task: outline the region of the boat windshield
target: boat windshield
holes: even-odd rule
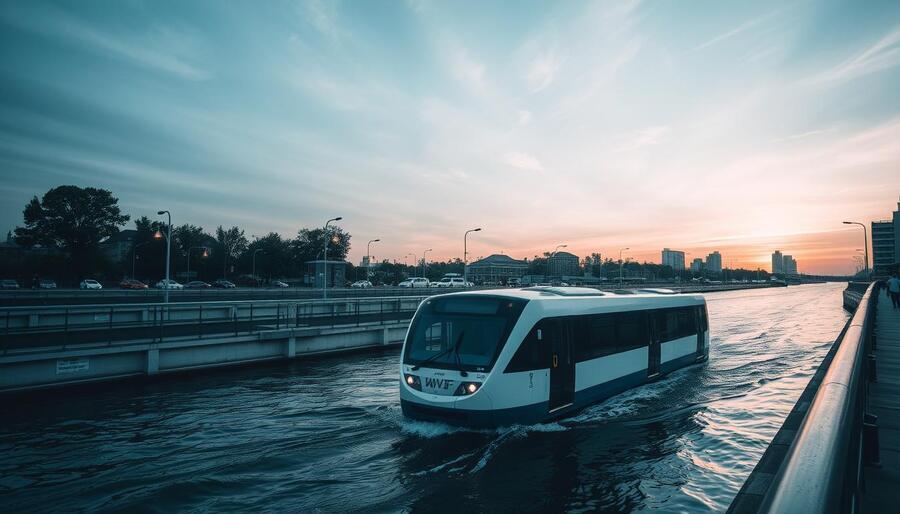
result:
[[[509,334],[519,317],[526,302],[522,300],[505,298],[468,296],[452,296],[428,299],[420,309],[413,322],[407,338],[404,363],[429,367],[473,371],[486,371],[490,369],[503,347]]]

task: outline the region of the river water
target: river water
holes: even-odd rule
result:
[[[254,511],[333,512],[569,510],[696,512],[725,510],[754,466],[847,319],[841,307],[841,283],[707,294],[712,336],[709,362],[673,373],[660,382],[632,390],[556,423],[479,432],[403,419],[398,402],[398,350],[326,358],[171,377],[153,382],[119,382],[0,400],[0,512],[73,511]]]

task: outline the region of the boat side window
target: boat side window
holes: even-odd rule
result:
[[[697,334],[696,318],[690,307],[683,307],[679,308],[662,309],[651,312],[651,316],[653,320],[653,324],[655,339],[660,342],[670,341],[684,337],[692,336]]]
[[[550,360],[550,349],[554,332],[552,324],[542,320],[536,324],[525,338],[510,361],[504,372],[509,373],[538,370],[548,368]]]
[[[699,320],[700,330],[703,332],[707,332],[709,328],[708,324],[707,309],[705,305],[697,306]]]
[[[614,314],[598,314],[587,316],[581,316],[574,320],[575,326],[576,360],[580,362],[616,353],[617,349]]]
[[[616,352],[622,352],[648,346],[650,342],[650,336],[648,314],[644,311],[635,311],[631,312],[624,312],[616,314],[616,339],[617,343]]]

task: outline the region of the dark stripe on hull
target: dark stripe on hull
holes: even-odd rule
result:
[[[648,379],[646,369],[576,392],[573,405],[550,414],[548,401],[513,408],[490,410],[450,409],[429,406],[401,399],[401,406],[404,416],[414,419],[428,421],[438,421],[453,425],[475,428],[491,428],[514,425],[528,425],[550,421],[572,415],[580,410],[640,385],[657,380],[663,375],[696,363],[705,361],[707,356],[694,353],[661,364],[660,375]]]

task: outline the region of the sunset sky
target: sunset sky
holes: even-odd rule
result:
[[[0,228],[4,233],[22,222],[22,208],[31,197],[63,183],[112,189],[126,213],[136,217],[169,208],[176,224],[240,225],[249,236],[275,231],[287,237],[339,215],[353,238],[352,262],[359,262],[369,239],[380,238],[375,258],[398,259],[433,247],[428,259],[461,258],[463,231],[483,227],[468,239],[472,258],[497,253],[528,258],[563,244],[581,257],[595,251],[614,258],[623,246],[631,258],[658,262],[663,246],[690,252],[688,260],[719,249],[725,265],[768,269],[775,248],[796,256],[801,273],[852,273],[853,256],[862,245],[861,230],[840,223],[889,218],[900,193],[900,2],[704,2],[475,2],[377,1],[135,2],[0,2]]]

